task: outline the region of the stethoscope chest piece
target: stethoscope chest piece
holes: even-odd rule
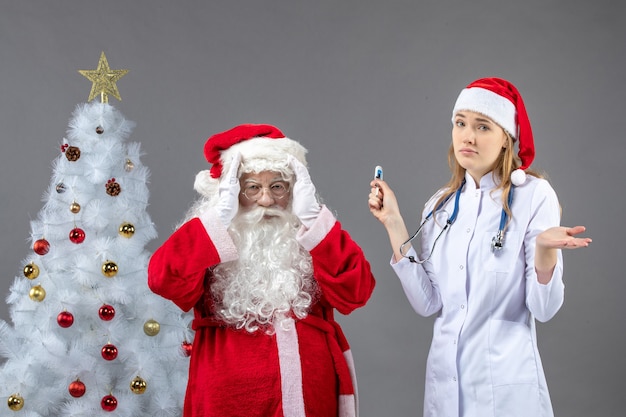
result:
[[[504,232],[503,230],[499,230],[496,235],[492,238],[491,247],[492,252],[497,253],[497,252],[502,250],[504,245]]]
[[[501,214],[501,218],[498,233],[492,238],[491,247],[491,252],[497,253],[503,249],[504,245],[504,240],[505,229],[508,217],[506,212],[503,207]],[[510,209],[513,201],[513,197],[515,186],[511,186],[508,197],[508,205]]]

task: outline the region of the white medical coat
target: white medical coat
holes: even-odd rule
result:
[[[534,266],[535,240],[539,233],[560,223],[560,210],[557,196],[547,181],[529,175],[524,185],[515,188],[512,206],[513,217],[506,230],[504,248],[497,253],[491,252],[491,242],[499,227],[502,207],[500,190],[494,191],[493,176],[489,173],[482,178],[478,189],[472,178],[466,175],[466,183],[460,196],[458,218],[438,241],[431,259],[421,266],[403,259],[392,265],[414,310],[425,317],[437,313],[434,325],[433,338],[427,361],[424,417],[514,417],[552,417],[553,412],[536,340],[535,320],[546,321],[554,316],[563,303],[562,256],[561,251],[551,280],[546,286],[538,283]],[[454,195],[436,216],[438,224],[430,219],[424,227],[417,258],[425,259],[431,250],[433,242],[454,207]],[[422,216],[431,211],[436,198],[432,197]],[[413,247],[408,255],[416,256]]]

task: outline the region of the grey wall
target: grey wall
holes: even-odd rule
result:
[[[557,416],[623,416],[623,382],[626,346],[623,259],[624,130],[625,2],[608,0],[444,1],[439,0],[193,1],[136,0],[80,1],[6,1],[0,7],[0,266],[0,293],[6,295],[28,252],[29,221],[37,216],[52,172],[51,167],[74,107],[87,99],[91,83],[76,71],[95,68],[101,51],[105,51],[111,68],[131,71],[117,83],[123,100],[110,102],[138,125],[131,139],[141,142],[146,153],[144,161],[152,171],[150,213],[160,234],[148,249],[153,250],[165,239],[195,196],[192,187],[195,173],[207,167],[201,150],[207,136],[243,122],[270,122],[308,147],[311,175],[322,196],[364,250],[379,282],[369,305],[341,320],[353,348],[359,377],[362,417],[421,415],[424,369],[433,321],[413,314],[388,263],[391,251],[383,228],[369,213],[366,202],[373,166],[383,164],[386,178],[395,190],[410,228],[416,226],[421,205],[448,177],[445,153],[450,139],[450,110],[460,89],[476,78],[495,75],[511,80],[522,90],[534,128],[537,151],[534,167],[547,171],[562,203],[564,225],[585,224],[594,242],[588,250],[565,253],[566,304],[552,321],[539,325],[539,343]],[[9,320],[7,304],[0,301],[0,317]]]

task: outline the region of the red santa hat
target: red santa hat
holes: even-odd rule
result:
[[[460,111],[467,110],[483,114],[491,119],[510,134],[514,140],[517,140],[519,149],[518,155],[521,160],[521,166],[511,173],[511,180],[513,184],[520,185],[524,183],[526,178],[525,170],[531,165],[535,155],[533,135],[531,126],[521,94],[514,85],[503,79],[491,77],[479,79],[469,84],[466,88],[462,90],[455,104],[452,115],[453,123],[455,115]]]
[[[204,170],[197,174],[194,187],[201,194],[210,197],[217,193],[220,181],[225,173],[229,171],[231,160],[238,151],[242,157],[242,172],[259,172],[267,170],[276,170],[288,168],[288,156],[291,155],[307,166],[305,157],[307,150],[297,142],[288,138],[277,128],[271,125],[263,124],[243,124],[209,137],[204,146],[204,155],[208,162],[212,165],[210,170]]]

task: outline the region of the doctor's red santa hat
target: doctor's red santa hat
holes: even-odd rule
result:
[[[233,156],[237,153],[241,153],[241,165],[240,172],[253,172],[290,170],[288,160],[289,155],[293,156],[303,164],[307,165],[305,157],[307,150],[296,141],[286,137],[279,129],[271,125],[263,124],[243,124],[209,137],[204,146],[204,154],[207,161],[212,165],[210,170],[204,170],[197,174],[194,185],[194,189],[207,197],[211,197],[217,194],[220,182],[229,170]]]
[[[519,149],[518,154],[522,165],[511,173],[511,182],[515,185],[522,185],[526,179],[525,171],[531,164],[535,155],[533,135],[531,126],[521,94],[514,85],[503,79],[491,77],[479,79],[471,83],[459,94],[452,113],[452,123],[457,113],[464,110],[473,111],[487,116],[510,134],[513,139],[517,141]]]

